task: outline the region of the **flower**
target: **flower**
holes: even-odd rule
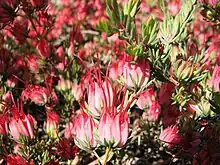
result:
[[[166,143],[167,143],[168,146],[171,147],[174,145],[178,144],[181,140],[182,139],[178,133],[179,132],[178,129],[177,125],[173,125],[175,126],[170,126],[163,130],[160,135],[159,138],[162,141]]]
[[[50,56],[50,48],[46,40],[45,39],[41,39],[38,44],[37,47],[37,49],[39,53],[42,58],[49,58]]]
[[[128,138],[129,128],[129,120],[127,112],[120,112],[116,115],[108,113],[107,111],[103,113],[99,122],[98,130],[99,134],[98,139],[102,145],[109,146],[117,147],[121,147],[124,146]]]
[[[150,77],[150,67],[148,63],[144,60],[141,60],[134,64],[133,63],[132,65],[130,61],[125,62],[123,69],[123,71],[122,75],[124,79],[126,85],[130,88],[141,88],[146,86],[148,81]]]
[[[49,91],[48,89],[43,87],[39,85],[32,85],[34,86],[27,87],[27,88],[23,90],[22,95],[22,100],[30,99],[32,101],[36,104],[40,105],[44,104],[48,102],[48,98],[50,95]]]
[[[88,100],[86,103],[86,108],[89,114],[90,114],[97,117],[101,114],[104,108],[111,108],[114,103],[115,96],[115,92],[112,85],[110,81],[106,78],[104,82],[101,81],[97,83],[98,82],[91,82],[88,87]]]
[[[155,92],[153,88],[153,87],[150,88],[142,92],[139,96],[136,103],[139,108],[141,109],[145,109],[150,107],[156,99]]]
[[[44,126],[47,134],[51,137],[53,138],[57,138],[58,134],[58,127],[60,120],[60,116],[54,111],[50,111],[48,112],[47,113],[47,119]]]
[[[68,122],[66,125],[64,132],[64,136],[67,140],[68,139],[72,138],[72,136],[74,133],[74,129],[73,122]]]
[[[34,125],[35,127],[37,123],[36,121],[30,114],[26,115],[23,111],[18,112],[17,110],[13,110],[12,112],[13,116],[10,118],[9,127],[10,133],[14,139],[15,139],[19,140],[20,136],[21,135],[22,135],[28,138],[32,139],[34,136]]]
[[[177,15],[181,8],[181,4],[180,0],[171,0],[168,4],[168,9],[170,12],[172,16],[173,14],[173,16]]]
[[[81,112],[74,121],[74,141],[77,146],[83,150],[88,151],[90,151],[90,149],[96,146],[96,142],[94,138],[94,130],[95,124],[92,118],[85,113],[86,112],[81,111]]]
[[[0,117],[0,134],[5,135],[9,134],[8,133],[8,116],[5,114],[1,114]]]
[[[215,91],[220,93],[220,66],[216,65],[213,72],[211,81],[210,82],[213,87],[214,87]]]
[[[142,115],[146,115],[146,117],[143,117],[150,121],[156,121],[158,119],[161,112],[161,107],[158,101],[155,101],[151,104],[153,105],[150,105],[147,111],[148,112],[146,112]]]
[[[15,155],[15,156],[10,154],[8,155],[7,156],[7,160],[6,158],[7,165],[34,165],[34,163],[32,159],[30,162],[26,162],[20,155]]]

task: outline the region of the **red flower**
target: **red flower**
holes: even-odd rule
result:
[[[166,143],[167,143],[168,146],[171,147],[174,145],[178,144],[181,140],[182,139],[178,133],[179,132],[177,126],[176,125],[168,127],[162,131],[159,137],[160,140]]]
[[[123,77],[126,85],[130,88],[140,88],[145,87],[150,77],[150,67],[148,63],[144,60],[140,60],[142,61],[139,61],[135,64],[131,64],[130,61],[126,62],[125,63],[123,69]]]
[[[44,58],[49,58],[50,56],[50,48],[46,40],[45,39],[41,39],[38,44],[37,47],[38,50],[41,57]]]
[[[7,160],[6,158],[7,165],[34,165],[34,162],[32,160],[29,162],[27,162],[19,155],[14,156],[10,154],[11,155],[7,155]]]
[[[49,90],[46,88],[42,87],[38,85],[34,85],[31,87],[27,87],[22,93],[22,99],[24,100],[29,99],[35,103],[36,104],[40,104],[40,105],[44,104],[48,102],[48,98],[50,95]]]
[[[211,81],[210,82],[213,87],[214,87],[215,91],[220,93],[220,66],[216,65],[213,72]]]
[[[20,135],[22,135],[28,138],[32,139],[34,136],[34,125],[35,127],[37,123],[36,121],[32,116],[28,114],[29,115],[24,114],[24,112],[22,111],[18,112],[17,110],[13,110],[12,112],[13,116],[10,119],[9,127],[10,131],[10,132],[13,137],[14,138],[18,140],[20,137]]]
[[[129,120],[127,112],[119,112],[119,113],[115,115],[113,114],[109,114],[109,112],[104,112],[101,117],[99,124],[98,130],[99,132],[99,141],[100,141],[102,145],[113,145],[113,147],[120,147],[124,146],[128,138],[129,128]]]

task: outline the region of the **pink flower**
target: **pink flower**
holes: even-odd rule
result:
[[[130,88],[141,88],[146,86],[148,81],[150,77],[150,67],[148,63],[144,60],[142,59],[135,64],[131,64],[130,61],[126,62],[125,63],[123,69],[123,74],[122,74],[126,85]]]
[[[72,87],[72,93],[75,99],[75,100],[80,101],[83,97],[83,88],[82,83],[78,84],[73,84]]]
[[[60,120],[60,116],[54,111],[50,111],[48,112],[47,113],[47,118],[46,122],[44,126],[47,133],[50,137],[55,138],[58,136],[58,127]]]
[[[24,91],[23,89],[22,95],[22,99],[24,100],[29,99],[35,103],[36,104],[40,104],[38,105],[44,104],[48,102],[48,98],[50,95],[49,90],[46,88],[42,87],[38,85],[34,85],[30,87],[27,87]]]
[[[74,129],[73,122],[68,122],[66,125],[64,132],[64,137],[67,139],[73,138],[72,137],[74,133]]]
[[[180,0],[171,0],[168,4],[168,9],[170,12],[172,16],[173,14],[173,16],[177,15],[181,8],[181,4]]]
[[[81,112],[81,113],[74,121],[74,140],[76,145],[83,150],[88,151],[90,151],[90,149],[96,146],[96,142],[94,138],[94,130],[95,124],[92,118],[85,113],[86,112]]]
[[[177,125],[172,126],[168,127],[162,131],[159,137],[160,140],[166,143],[167,143],[168,146],[171,147],[174,145],[178,144],[181,140],[181,138],[179,134],[178,135],[178,131],[179,133]]]
[[[13,137],[13,138],[18,140],[20,137],[20,135],[22,135],[28,138],[32,139],[34,136],[34,126],[36,126],[36,121],[32,116],[28,114],[29,115],[24,114],[24,112],[23,111],[19,112],[15,110],[15,111],[12,112],[13,115],[14,116],[10,118],[9,126],[10,132]]]
[[[6,158],[7,165],[34,165],[34,163],[32,159],[30,162],[26,162],[20,155],[16,155],[16,156],[9,154],[11,155],[7,155],[7,160]]]
[[[214,87],[215,91],[220,93],[220,66],[216,65],[213,72],[211,81],[210,82],[213,87]]]
[[[129,120],[127,112],[119,112],[119,113],[115,115],[108,112],[104,112],[101,117],[98,128],[99,136],[99,141],[100,141],[102,145],[109,146],[113,145],[113,147],[120,147],[124,146],[128,138],[129,128]]]
[[[155,92],[153,88],[153,87],[150,88],[142,92],[139,96],[136,103],[139,108],[141,109],[145,109],[150,107],[156,99]]]
[[[100,86],[95,82],[90,84],[89,83],[88,90],[88,99],[87,103],[89,112],[90,113],[94,116],[99,116],[101,114],[102,108],[104,105],[104,97],[102,87]]]

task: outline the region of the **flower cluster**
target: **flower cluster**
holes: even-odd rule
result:
[[[220,2],[216,0],[188,0],[184,3],[180,0],[160,1],[142,0],[29,0],[1,0],[0,5],[0,164],[15,165],[28,165],[41,164],[48,165],[71,164],[155,164],[189,164],[198,165],[219,164],[220,142],[219,130],[220,108],[220,13]]]

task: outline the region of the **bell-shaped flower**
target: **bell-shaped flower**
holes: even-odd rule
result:
[[[100,121],[99,120],[98,133],[98,142],[102,145],[104,145],[110,147],[120,147],[124,146],[128,138],[129,128],[129,120],[127,112],[120,112],[115,115],[110,113],[106,111],[102,114]]]
[[[37,123],[36,121],[30,114],[26,115],[23,111],[19,112],[17,111],[13,111],[12,114],[13,115],[10,119],[9,126],[10,133],[14,139],[15,139],[19,140],[21,136],[22,135],[27,138],[32,139],[34,136],[34,125],[35,127]]]
[[[86,113],[82,111],[77,117],[74,121],[74,141],[77,146],[83,150],[88,151],[89,151],[94,147],[96,146],[96,142],[94,138],[94,130],[95,124],[92,118],[86,114]]]
[[[125,83],[129,88],[141,88],[146,86],[150,77],[150,67],[148,63],[144,60],[141,60],[134,64],[133,64],[129,61],[124,63],[123,71],[122,75]]]

